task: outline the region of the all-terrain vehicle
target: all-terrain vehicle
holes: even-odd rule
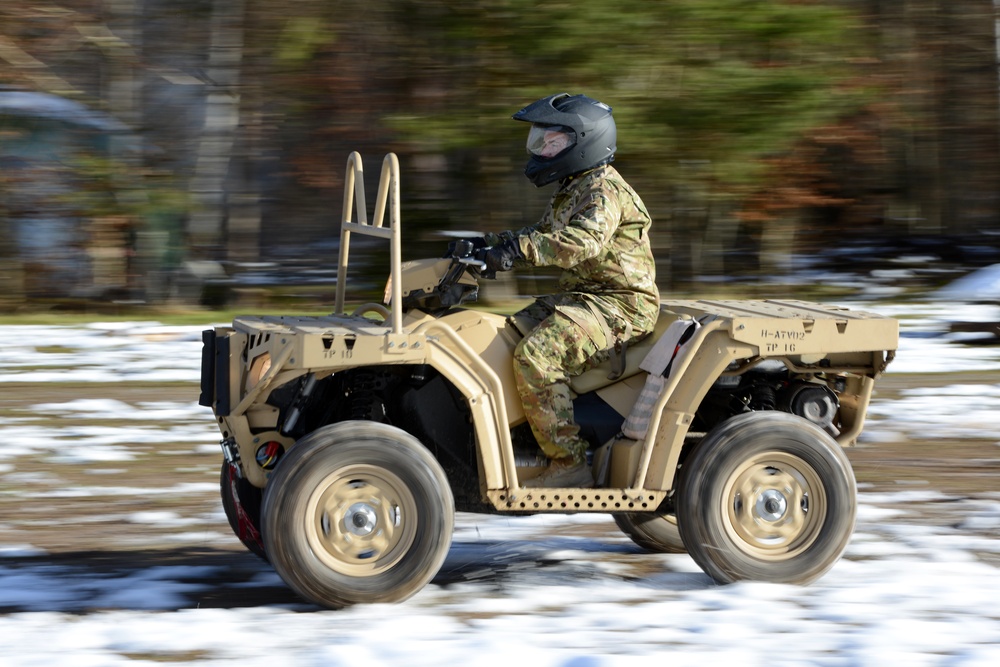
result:
[[[233,530],[248,548],[268,560],[291,589],[322,606],[339,607],[354,603],[404,601],[436,575],[449,551],[455,511],[511,514],[609,512],[620,528],[642,547],[661,552],[686,551],[705,572],[722,584],[743,579],[808,584],[836,563],[854,530],[857,486],[845,451],[860,435],[875,379],[893,358],[898,339],[897,321],[874,314],[802,301],[665,300],[655,333],[626,349],[611,362],[573,379],[577,420],[592,445],[594,488],[531,488],[523,485],[547,465],[527,425],[513,379],[512,352],[524,333],[513,317],[462,307],[476,298],[484,264],[461,242],[450,257],[405,262],[401,259],[398,161],[391,153],[384,159],[373,223],[367,222],[361,157],[356,152],[348,159],[335,311],[325,317],[243,317],[204,333],[201,404],[212,407],[223,435],[222,501]],[[363,234],[389,240],[391,272],[384,304],[366,303],[345,312],[350,235]]]

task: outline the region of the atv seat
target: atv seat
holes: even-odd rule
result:
[[[619,380],[633,376],[641,372],[640,364],[660,337],[672,323],[678,319],[677,315],[661,306],[660,314],[653,332],[638,342],[630,342],[625,349],[625,366]],[[613,381],[608,378],[612,371],[612,362],[609,358],[594,368],[580,375],[570,379],[570,387],[578,395],[590,392],[608,385]]]

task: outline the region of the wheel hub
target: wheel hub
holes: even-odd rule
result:
[[[756,557],[777,560],[789,559],[809,546],[819,533],[823,523],[825,490],[823,484],[815,470],[802,459],[786,452],[774,451],[763,453],[745,462],[730,475],[726,487],[725,527],[741,550]]]
[[[376,466],[357,464],[332,473],[318,485],[308,501],[306,516],[306,538],[313,553],[332,570],[352,576],[371,576],[392,568],[406,552],[416,538],[416,511],[415,500],[401,479],[389,471]]]
[[[357,536],[365,536],[369,535],[375,531],[378,524],[378,517],[374,508],[365,503],[355,503],[348,508],[344,517],[344,526],[346,531]]]
[[[780,520],[785,514],[787,507],[787,500],[781,490],[777,489],[767,489],[759,494],[755,506],[755,510],[757,514],[762,520],[772,522]]]

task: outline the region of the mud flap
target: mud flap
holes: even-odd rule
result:
[[[235,522],[234,531],[242,543],[256,553],[264,554],[264,548],[261,534],[256,523],[242,503],[238,491],[240,477],[235,464],[229,463],[226,468],[227,482],[235,515]],[[259,550],[254,549],[255,545]]]

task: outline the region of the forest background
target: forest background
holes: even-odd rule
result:
[[[549,2],[510,0],[5,0],[0,5],[0,299],[17,307],[25,304],[267,301],[280,293],[320,301],[333,292],[346,159],[352,150],[364,156],[372,194],[383,154],[393,151],[400,157],[404,259],[441,254],[450,235],[514,228],[537,221],[551,191],[534,188],[522,175],[526,128],[509,117],[528,102],[555,92],[583,93],[612,105],[619,132],[617,166],[644,199],[653,217],[660,290],[682,292],[723,280],[790,282],[803,261],[904,271],[921,291],[962,269],[1000,260],[1000,83],[997,0],[641,0]],[[378,259],[371,271],[384,276],[386,263]]]

